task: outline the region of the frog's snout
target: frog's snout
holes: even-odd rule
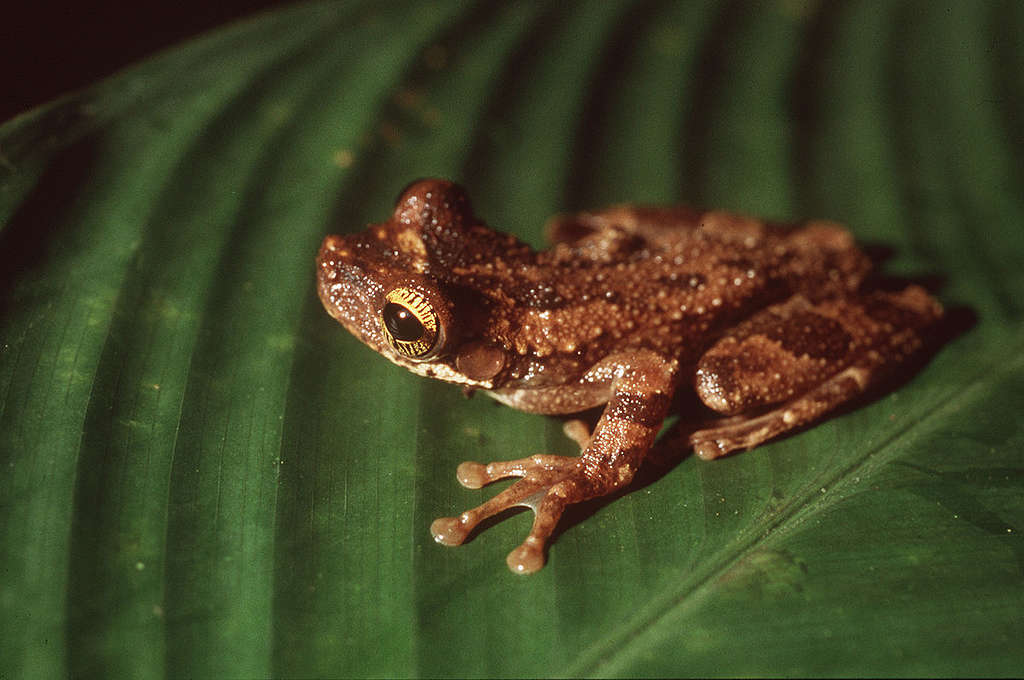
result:
[[[344,241],[343,237],[331,234],[325,237],[322,246],[322,250],[333,252],[336,252],[342,249]]]

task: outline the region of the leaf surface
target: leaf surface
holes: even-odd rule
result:
[[[212,32],[0,127],[0,538],[0,675],[14,677],[413,676],[1016,675],[1024,665],[1024,438],[1018,415],[1024,403],[1024,174],[1018,161],[1024,146],[1024,11],[1018,2],[961,4],[580,2],[380,3],[355,1],[297,5]],[[528,515],[509,516],[453,551],[432,543],[429,521],[479,502],[494,492],[461,489],[452,474],[460,460],[502,460],[540,452],[574,454],[557,420],[523,414],[399,370],[361,345],[324,314],[313,288],[313,258],[321,236],[382,220],[401,187],[423,175],[462,181],[485,220],[541,246],[543,221],[551,214],[621,202],[686,202],[784,219],[819,216],[847,222],[860,240],[892,249],[886,272],[941,281],[940,297],[961,325],[919,373],[888,394],[791,437],[708,464],[690,457],[616,500],[581,505],[568,515],[543,571],[526,579],[509,574],[502,559],[527,530]]]

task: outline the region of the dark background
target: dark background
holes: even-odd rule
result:
[[[5,9],[0,24],[0,123],[63,94],[84,87],[152,54],[208,30],[275,5],[284,4],[281,0],[237,0],[225,2],[198,2],[194,0],[178,0],[170,2],[88,3],[33,2],[29,0]]]

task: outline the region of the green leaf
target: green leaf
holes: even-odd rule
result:
[[[582,2],[382,3],[354,0],[293,6],[216,31],[0,126],[0,677],[892,675],[1017,675],[1024,663],[1024,429],[1024,267],[1024,79],[1024,5],[1012,2],[959,4]],[[625,201],[694,203],[785,219],[817,215],[847,222],[861,240],[892,247],[891,274],[934,277],[959,330],[915,376],[891,393],[794,436],[709,464],[690,457],[617,500],[580,505],[566,518],[543,571],[527,578],[509,574],[503,558],[527,530],[528,515],[508,517],[456,550],[434,545],[428,524],[493,494],[459,488],[452,473],[461,460],[502,460],[540,452],[574,454],[557,420],[524,414],[401,371],[358,343],[323,313],[313,288],[313,256],[324,233],[356,230],[387,215],[397,192],[413,178],[437,175],[463,182],[483,218],[538,245],[549,214]]]

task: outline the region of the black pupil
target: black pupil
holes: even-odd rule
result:
[[[408,342],[419,340],[424,334],[424,328],[414,314],[400,304],[389,302],[384,306],[383,316],[386,327],[393,337],[398,340]]]

